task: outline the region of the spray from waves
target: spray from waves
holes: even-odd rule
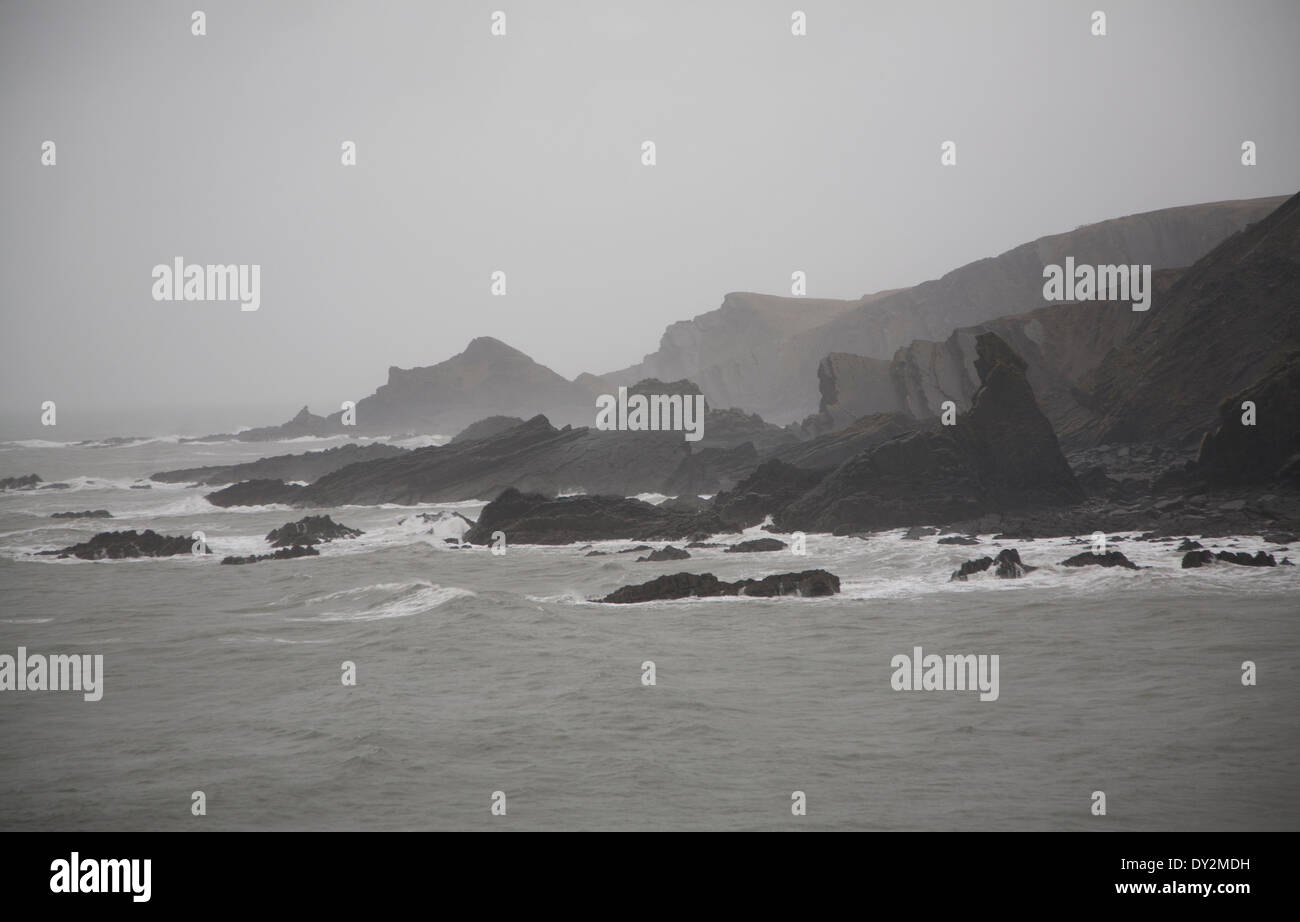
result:
[[[286,618],[287,621],[311,622],[356,622],[408,617],[428,612],[458,598],[476,596],[473,591],[456,587],[444,587],[424,580],[403,583],[382,583],[348,589],[308,598],[300,606],[310,609],[319,608],[327,609],[313,614]]]

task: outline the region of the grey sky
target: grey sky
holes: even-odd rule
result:
[[[171,406],[240,407],[244,425],[280,422],[305,402],[323,414],[373,391],[391,366],[429,365],[460,351],[477,334],[499,337],[567,376],[625,367],[654,349],[665,325],[715,308],[730,289],[788,293],[790,271],[807,271],[810,297],[844,297],[916,283],[1039,236],[1120,215],[1177,205],[1300,190],[1300,5],[1293,0],[1213,2],[754,2],[313,2],[4,2],[0,15],[0,281],[4,312],[0,414],[36,423],[41,400],[57,400],[62,419]],[[179,255],[193,262],[261,264],[262,309],[245,313],[235,304],[153,302],[150,269]],[[939,167],[940,141],[957,141],[958,166]],[[808,36],[790,36],[791,10],[808,12]],[[207,37],[190,35],[190,10],[207,12]],[[339,165],[341,141],[358,143],[358,166]],[[492,10],[507,12],[508,35],[488,35]],[[1243,139],[1258,143],[1258,166],[1239,165]],[[508,296],[489,295],[494,269],[508,272]],[[57,142],[58,166],[40,166],[40,143]],[[658,166],[640,166],[640,143],[657,142]],[[1107,12],[1108,36],[1090,35],[1090,12]]]

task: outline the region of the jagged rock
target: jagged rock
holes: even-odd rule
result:
[[[100,509],[101,510],[71,511],[58,512],[51,514],[50,518],[59,519],[107,518],[112,517],[110,513],[106,510]]]
[[[978,537],[970,535],[964,536],[960,535],[941,537],[937,542],[942,545],[963,545],[968,546],[980,544]]]
[[[42,481],[40,477],[34,473],[32,474],[14,477],[0,478],[0,491],[27,489],[33,488]]]
[[[268,533],[266,539],[273,547],[286,547],[294,545],[311,545],[328,542],[341,538],[354,538],[364,533],[333,521],[329,515],[309,516],[295,522],[289,523]]]
[[[827,472],[820,470],[806,470],[778,460],[769,460],[762,464],[732,490],[719,493],[713,498],[712,511],[729,530],[741,530],[760,523],[763,519],[814,487]]]
[[[688,551],[669,545],[661,549],[652,551],[649,555],[637,558],[637,562],[657,562],[662,561],[687,559],[691,557]]]
[[[724,546],[720,543],[700,541],[696,540],[685,545],[689,549],[700,549],[717,548]]]
[[[212,493],[206,494],[205,498],[214,505],[221,507],[270,505],[277,504],[293,504],[301,495],[305,487],[293,484],[287,484],[279,480],[261,479],[237,483]]]
[[[601,602],[622,604],[685,598],[746,595],[768,597],[793,595],[811,597],[830,596],[840,591],[839,577],[820,569],[796,573],[776,574],[758,580],[744,579],[734,582],[719,581],[712,573],[697,574],[681,573],[661,576],[646,583],[625,586],[602,598]]]
[[[1022,562],[1016,549],[1006,547],[994,558],[986,556],[978,559],[965,562],[950,576],[950,581],[966,581],[971,574],[985,571],[994,566],[995,576],[1001,579],[1020,578],[1038,568],[1027,565]]]
[[[939,529],[925,526],[911,526],[902,537],[903,540],[918,540],[923,537],[928,537],[939,533]]]
[[[1077,554],[1062,562],[1062,566],[1075,567],[1094,565],[1110,568],[1111,567],[1118,566],[1129,569],[1141,569],[1137,565],[1132,563],[1122,552],[1115,550],[1100,555],[1090,551]]]
[[[1178,552],[1184,552],[1201,549],[1204,546],[1198,542],[1185,537],[1175,550]]]
[[[727,547],[723,553],[737,553],[770,552],[786,549],[788,545],[784,542],[771,538],[761,538],[748,540]]]
[[[193,542],[190,538],[182,536],[165,536],[148,529],[140,534],[133,530],[98,533],[90,540],[57,550],[42,551],[37,554],[62,558],[72,556],[86,560],[113,559],[172,556],[192,553]],[[211,553],[210,549],[204,548],[204,553]]]
[[[320,551],[309,545],[299,545],[295,544],[265,555],[229,556],[222,559],[220,563],[224,565],[234,565],[247,564],[270,560],[276,560],[291,559],[306,556],[319,556]]]
[[[621,549],[616,552],[621,554],[633,553],[652,550],[650,545],[641,544],[635,546]]]
[[[1036,403],[1024,373],[1024,362],[992,332],[977,337],[977,370],[983,382],[968,413],[958,417],[956,424],[908,434],[888,441],[845,462],[803,495],[775,514],[775,524],[783,531],[828,531],[885,529],[923,520],[959,521],[998,511],[1037,508],[1059,508],[1082,502],[1084,497],[1048,423]]]
[[[1221,551],[1216,554],[1208,550],[1191,551],[1183,557],[1182,568],[1193,568],[1213,564],[1216,560],[1243,566],[1268,567],[1278,566],[1277,562],[1273,555],[1260,551],[1253,556],[1245,552],[1239,552]]]

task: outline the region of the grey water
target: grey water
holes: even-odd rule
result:
[[[266,552],[265,533],[304,514],[287,508],[218,510],[189,485],[130,486],[156,470],[235,461],[338,444],[179,444],[164,440],[103,449],[37,441],[0,444],[0,477],[35,472],[67,489],[0,493],[0,652],[103,654],[103,699],[92,703],[76,692],[0,690],[0,828],[8,830],[440,829],[1249,830],[1300,828],[1300,678],[1299,567],[1180,569],[1173,542],[1120,542],[1142,571],[1061,568],[1087,537],[953,547],[888,532],[865,539],[809,535],[807,556],[692,550],[692,560],[637,564],[630,541],[560,547],[455,548],[408,518],[415,512],[454,507],[473,518],[483,502],[409,508],[346,507],[322,510],[365,535],[322,546],[321,557],[231,567],[218,565],[220,555]],[[623,585],[686,569],[732,579],[822,566],[842,577],[843,594],[827,599],[718,599],[610,607],[588,601]],[[964,691],[894,691],[890,659],[918,646],[928,653],[998,654],[1001,682],[995,702]],[[33,553],[125,527],[185,536],[202,529],[215,556],[131,561],[56,561]],[[947,581],[959,563],[1012,545],[1039,570],[1020,580]],[[1289,554],[1254,535],[1205,542],[1207,546]],[[50,520],[52,511],[109,508],[114,519]],[[792,815],[792,792],[806,794],[807,816]],[[1256,663],[1257,685],[1242,685],[1244,661]],[[1106,816],[1093,815],[1093,791],[1106,793]],[[193,792],[205,793],[206,816],[192,815]],[[341,682],[344,661],[356,664],[356,686]],[[490,811],[495,791],[505,792],[506,815]],[[642,684],[644,662],[654,662],[655,685]]]

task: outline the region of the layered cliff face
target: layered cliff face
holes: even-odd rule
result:
[[[776,524],[783,529],[838,532],[886,528],[921,522],[949,522],[976,517],[988,512],[1066,506],[1083,501],[1084,495],[1060,449],[1052,427],[1039,408],[1027,378],[1025,361],[994,333],[982,333],[976,339],[976,371],[982,383],[972,397],[971,409],[950,426],[938,425],[890,439],[851,458],[775,515]]]
[[[1040,405],[1064,445],[1074,445],[1096,413],[1080,382],[1141,323],[1143,313],[1133,311],[1127,302],[1086,302],[1047,307],[959,329],[942,341],[915,340],[897,351],[891,361],[834,352],[822,360],[817,371],[823,399],[819,413],[800,424],[804,435],[817,435],[842,429],[865,415],[893,412],[924,421],[941,415],[945,400],[960,408],[968,405],[978,385],[976,339],[984,332],[994,332],[1027,361],[1026,374]],[[1153,276],[1154,298],[1159,299],[1176,278],[1181,270],[1165,270]]]
[[[787,423],[815,412],[819,401],[817,369],[823,358],[832,353],[848,353],[888,361],[896,350],[915,340],[941,340],[957,328],[1044,307],[1042,268],[1073,256],[1078,264],[1150,264],[1157,269],[1189,266],[1224,239],[1277,208],[1283,197],[1172,208],[1119,218],[1038,239],[993,258],[981,260],[911,288],[872,295],[856,301],[834,301],[741,294],[728,295],[721,308],[668,328],[658,350],[638,365],[607,376],[625,383],[648,375],[695,380],[715,405],[746,408],[773,422]],[[898,407],[879,405],[874,411],[887,412]]]
[[[1230,432],[1234,413],[1220,420],[1219,407],[1226,398],[1246,390],[1287,363],[1300,344],[1300,195],[1293,196],[1266,218],[1225,241],[1181,275],[1165,297],[1159,299],[1122,346],[1101,363],[1083,382],[1102,414],[1087,428],[1097,442],[1161,441],[1194,445],[1205,431],[1224,425]],[[1295,427],[1296,409],[1283,403],[1260,416],[1259,426]]]
[[[1300,385],[1300,352],[1300,347],[1286,355],[1255,384],[1225,400],[1219,410],[1219,426],[1204,436],[1196,461],[1197,473],[1214,485],[1235,485],[1284,481],[1300,487]]]
[[[763,413],[755,399],[754,382],[764,377],[766,366],[779,357],[781,344],[798,334],[813,329],[879,295],[853,300],[783,297],[746,292],[727,293],[720,307],[691,320],[674,323],[665,330],[658,350],[636,365],[603,376],[616,384],[630,384],[643,378],[690,379],[698,383],[712,404],[723,407],[735,406]]]

